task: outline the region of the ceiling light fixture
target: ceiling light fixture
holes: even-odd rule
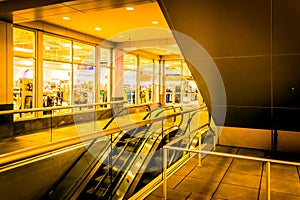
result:
[[[117,36],[120,38],[124,38],[124,36],[122,35]]]
[[[133,7],[126,7],[126,10],[131,11],[135,10],[134,9]]]
[[[66,16],[63,16],[62,19],[65,20],[70,20],[70,17]]]
[[[156,24],[155,25],[159,23],[158,21],[152,21],[152,24]]]
[[[102,29],[99,27],[95,27],[96,32],[97,31],[100,31]]]

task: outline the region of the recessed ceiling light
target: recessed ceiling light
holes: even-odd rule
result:
[[[64,20],[70,20],[70,17],[64,16],[61,18]]]
[[[120,38],[124,38],[124,36],[122,35],[117,36]]]
[[[126,10],[131,11],[135,10],[134,9],[133,7],[126,7]]]
[[[95,27],[96,32],[97,31],[100,31],[102,29],[99,27]]]
[[[160,22],[156,21],[152,21],[152,24],[158,24]]]

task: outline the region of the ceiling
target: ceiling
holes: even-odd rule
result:
[[[63,27],[110,41],[120,43],[124,43],[124,49],[128,48],[136,48],[159,55],[168,55],[181,54],[173,38],[172,34],[157,2],[152,0],[126,0],[122,1],[118,0],[77,0],[62,3],[49,5],[33,8],[23,9],[17,10],[12,12],[13,22],[16,24],[21,24],[36,21],[41,21]],[[126,10],[127,6],[133,8],[133,10]]]

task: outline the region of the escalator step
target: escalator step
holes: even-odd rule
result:
[[[96,194],[98,197],[102,197],[106,190],[105,188],[101,188],[97,190],[99,191],[96,192]]]
[[[104,175],[102,175],[94,179],[95,181],[99,182],[103,179]]]
[[[85,192],[88,193],[86,194],[92,195],[95,190],[94,186],[93,188],[91,188]]]

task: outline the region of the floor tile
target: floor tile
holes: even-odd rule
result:
[[[261,175],[262,167],[262,162],[249,160],[241,159],[234,159],[229,169],[229,172],[234,172],[242,174],[255,175],[259,176]]]
[[[251,175],[244,174],[232,172],[231,173],[227,173],[222,181],[222,183],[224,183],[236,185],[248,187],[255,188],[259,188],[260,180],[261,176]]]
[[[219,168],[213,167],[206,167],[205,165],[201,167],[195,167],[188,176],[188,177],[204,179],[205,180],[211,181],[215,181],[220,182],[224,175],[226,171],[226,169]]]
[[[235,185],[221,183],[219,187],[214,196],[213,197],[219,198],[239,200],[252,200],[257,199],[258,195],[258,189],[257,189],[246,187],[239,186]]]
[[[286,165],[284,165],[273,163],[271,165],[271,177],[280,178],[280,179],[295,180],[300,177],[299,176],[298,171],[296,166]],[[264,176],[266,176],[266,167],[264,167]]]
[[[211,200],[211,196],[206,195],[198,193],[194,193],[196,192],[192,193],[191,194],[187,199],[188,200]]]
[[[270,181],[271,187],[271,191],[276,192],[288,194],[295,195],[300,195],[300,181],[299,179],[295,179],[293,182],[291,179],[285,179],[274,177],[271,176],[271,183]],[[261,187],[262,189],[266,189],[266,178],[265,175],[262,179],[262,183]]]
[[[299,200],[300,198],[300,196],[293,195],[282,193],[275,192],[271,191],[271,200]],[[263,200],[267,199],[266,194],[266,190],[262,190],[261,189],[260,194],[259,200]]]
[[[210,181],[199,179],[186,177],[175,189],[179,191],[186,192],[199,193],[204,194],[210,196],[213,194],[217,187],[219,183],[218,182]]]

